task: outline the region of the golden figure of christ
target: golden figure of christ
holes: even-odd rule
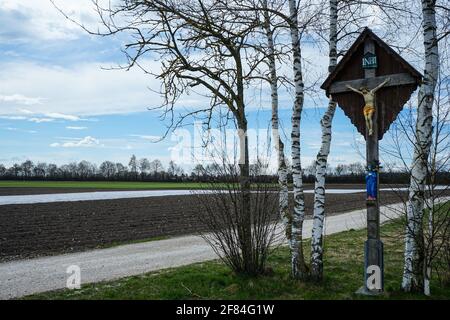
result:
[[[345,86],[349,89],[363,96],[365,104],[363,108],[363,112],[366,123],[368,130],[368,134],[371,135],[373,134],[373,115],[375,111],[375,93],[386,84],[390,81],[390,77],[376,87],[370,90],[366,87],[361,87],[359,90],[354,88],[349,85]]]

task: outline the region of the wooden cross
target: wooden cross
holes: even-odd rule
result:
[[[367,294],[377,294],[383,292],[383,244],[380,239],[379,177],[378,173],[379,165],[379,142],[391,124],[422,80],[421,74],[368,28],[365,28],[338,64],[330,73],[321,87],[339,106],[350,119],[357,129],[366,138],[366,162],[368,170],[376,171],[377,186],[374,199],[367,199],[367,239],[365,243],[365,266],[364,287],[357,292]],[[372,116],[373,131],[370,136],[368,131],[363,113],[363,100],[362,96],[350,90],[347,86],[354,88],[368,87],[370,91],[389,78],[389,82],[385,83],[381,89],[375,93],[373,104],[375,110]],[[369,280],[375,279],[377,270],[379,280],[376,286],[372,286]]]
[[[378,128],[379,106],[376,99],[377,93],[375,93],[374,105],[375,111],[372,117],[373,127],[373,133],[369,134],[367,126],[365,135],[366,141],[366,167],[375,171],[377,175],[377,183],[376,198],[367,202],[367,239],[365,243],[365,258],[364,262],[365,268],[364,287],[358,292],[363,293],[378,293],[383,291],[384,278],[383,257],[383,244],[380,238],[380,219],[379,196],[379,149]],[[334,82],[329,88],[330,95],[341,93],[352,92],[347,86],[355,88],[366,87],[370,90],[389,78],[389,82],[385,86],[394,86],[415,83],[416,79],[406,73],[383,76],[376,76],[376,68],[368,68],[364,70],[364,78],[360,79]],[[380,283],[381,287],[377,289],[368,288],[367,281],[371,275],[367,271],[370,266],[377,266],[380,271]],[[374,41],[370,38],[366,38],[364,42],[364,55],[371,54],[375,55],[375,46]],[[359,112],[363,113],[363,104]]]
[[[383,244],[380,239],[380,221],[379,198],[379,158],[378,119],[379,109],[377,104],[376,93],[374,103],[375,111],[373,115],[373,132],[370,136],[366,127],[366,162],[367,168],[372,168],[376,170],[377,176],[377,195],[375,200],[367,201],[367,239],[365,243],[365,273],[364,290],[371,292],[382,292],[384,288],[384,271]],[[368,271],[369,266],[375,266],[379,266],[381,286],[380,289],[371,290],[367,285],[367,281],[369,276]],[[373,40],[369,38],[367,38],[364,43],[364,53],[371,53],[375,54],[375,48]],[[365,69],[364,72],[365,80],[370,81],[374,81],[375,77],[375,69]],[[392,78],[388,83],[391,85]],[[386,77],[377,77],[381,79]]]

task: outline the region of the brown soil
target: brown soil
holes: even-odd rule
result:
[[[175,236],[195,233],[201,231],[202,227],[200,206],[194,196],[167,196],[157,197],[93,201],[66,202],[33,204],[11,205],[0,206],[0,261],[4,261],[46,255],[79,251],[97,247],[164,236]],[[355,194],[329,194],[326,199],[327,211],[334,214],[359,209],[365,207],[365,192]],[[400,201],[399,196],[392,192],[383,192],[381,199],[381,204],[388,204]],[[312,211],[313,194],[305,194],[306,210],[309,215]]]

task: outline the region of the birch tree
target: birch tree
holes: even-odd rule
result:
[[[331,139],[332,135],[331,126],[332,128],[332,122],[336,108],[336,104],[330,96],[327,109],[320,122],[322,135],[321,138],[321,147],[316,157],[315,168],[314,208],[313,217],[313,223],[311,241],[311,278],[319,282],[323,276],[323,228],[325,216],[325,179],[327,167],[328,156],[330,152]],[[329,36],[329,72],[331,72],[337,63],[337,31],[338,9],[338,0],[329,0],[329,23],[330,27]]]
[[[291,40],[294,78],[295,96],[292,113],[291,151],[293,184],[294,202],[294,209],[292,215],[292,224],[290,244],[291,248],[291,264],[293,277],[301,279],[307,277],[308,270],[304,260],[303,243],[303,225],[305,213],[305,206],[303,188],[301,158],[300,131],[301,116],[304,102],[304,86],[302,70],[302,60],[300,38],[300,33],[298,21],[298,9],[296,0],[289,0],[289,25]]]
[[[435,92],[433,107],[432,138],[426,170],[427,181],[424,187],[424,217],[418,223],[423,231],[417,236],[411,233],[415,242],[417,250],[422,258],[422,269],[417,271],[419,277],[423,275],[423,293],[431,296],[431,283],[432,271],[438,279],[442,280],[448,277],[449,269],[448,249],[450,244],[450,212],[444,199],[447,197],[450,186],[445,183],[445,176],[449,173],[450,155],[450,87],[449,83],[450,77],[450,66],[448,62],[448,53],[444,48],[439,51],[440,61],[440,70]],[[389,134],[391,141],[384,152],[393,159],[397,166],[403,166],[403,170],[411,176],[410,163],[411,153],[416,142],[416,118],[411,104],[398,118]],[[399,193],[399,198],[404,202],[404,207],[399,210],[399,214],[404,214],[407,218],[408,198],[407,193],[404,200],[403,194]],[[408,227],[407,234],[412,231]],[[420,289],[416,287],[416,292]]]
[[[423,273],[424,283],[423,293],[429,297],[431,294],[431,281],[433,268],[439,273],[442,268],[440,264],[444,264],[444,273],[449,273],[448,264],[449,260],[444,258],[450,253],[442,252],[449,249],[450,241],[450,212],[446,203],[441,201],[445,191],[449,191],[450,185],[443,189],[437,189],[439,177],[442,173],[449,171],[450,167],[450,100],[450,84],[449,86],[450,74],[442,73],[442,67],[448,64],[448,52],[444,52],[447,57],[441,57],[440,68],[440,74],[437,82],[437,86],[433,116],[433,136],[430,149],[430,153],[428,169],[429,184],[427,190],[428,201],[426,201],[427,218],[424,222],[425,228],[424,232],[423,265]]]
[[[291,235],[291,215],[289,211],[288,196],[288,169],[286,165],[284,149],[284,144],[282,141],[279,130],[278,101],[278,79],[276,66],[275,49],[273,33],[267,0],[262,0],[262,4],[265,34],[267,38],[267,55],[269,71],[269,80],[271,96],[271,105],[272,115],[271,119],[272,133],[273,140],[277,154],[277,163],[278,181],[280,190],[279,195],[279,212],[286,232],[286,236],[289,242]]]
[[[424,78],[418,94],[418,103],[414,151],[411,167],[411,174],[409,190],[409,199],[407,209],[407,222],[405,238],[404,268],[403,272],[402,287],[405,292],[418,291],[423,291],[424,284],[423,277],[423,252],[419,249],[423,247],[423,228],[422,224],[424,215],[425,187],[427,180],[427,175],[428,159],[432,138],[433,106],[436,84],[439,72],[439,61],[438,40],[436,30],[436,0],[422,0],[422,18],[423,40],[425,61]]]
[[[300,127],[301,117],[304,101],[304,86],[302,65],[301,42],[301,34],[317,17],[317,12],[320,11],[320,6],[311,2],[302,3],[302,10],[305,20],[299,23],[300,1],[292,0],[288,0],[288,14],[285,13],[285,8],[282,4],[279,8],[273,9],[262,3],[260,10],[273,14],[278,17],[287,25],[291,42],[289,50],[292,55],[292,66],[293,72],[294,102],[292,110],[291,122],[292,126],[291,137],[291,154],[293,183],[294,205],[293,212],[284,219],[287,224],[287,228],[286,232],[291,252],[291,261],[292,277],[300,279],[305,279],[308,275],[308,269],[304,259],[303,242],[303,224],[305,216],[305,206],[303,188],[303,172],[301,164]],[[280,211],[286,209],[286,187],[282,187]],[[277,93],[273,96],[275,87],[274,83],[272,80],[271,87],[272,104],[277,103]],[[248,10],[254,10],[255,6],[244,6],[243,9]],[[271,68],[271,80],[275,75],[276,68]],[[272,124],[278,127],[278,116]],[[284,174],[287,174],[287,164],[286,171],[281,173],[281,179],[284,180]],[[279,152],[278,160],[282,159]],[[285,165],[288,159],[284,158]],[[278,147],[278,151],[283,150]]]
[[[275,9],[265,6],[263,2],[258,9],[278,17],[286,24],[289,31],[290,41],[290,46],[289,51],[292,56],[291,62],[293,73],[294,101],[292,111],[291,122],[292,126],[291,137],[291,154],[293,183],[294,207],[292,212],[285,221],[288,223],[286,232],[291,252],[291,261],[292,277],[300,279],[305,279],[308,275],[308,269],[304,259],[303,242],[303,224],[305,216],[305,209],[301,160],[300,131],[301,116],[304,102],[304,86],[302,65],[301,42],[301,34],[317,17],[317,8],[310,2],[302,3],[302,10],[305,20],[299,23],[300,1],[293,0],[289,0],[287,9],[288,13],[285,13],[285,6],[283,5]],[[286,187],[282,187],[282,193],[281,197],[282,205],[280,208],[286,208]],[[272,103],[277,103],[277,94],[273,95],[275,87],[272,80],[271,87]],[[250,10],[255,10],[255,6],[245,6],[245,3],[241,9]],[[278,127],[278,117],[274,117],[276,121],[271,124]],[[277,69],[271,68],[271,80],[276,74],[272,73]],[[283,175],[288,173],[286,164],[286,172],[282,172],[282,179],[284,179]],[[285,165],[288,159],[284,158]],[[282,149],[278,147],[278,152]]]

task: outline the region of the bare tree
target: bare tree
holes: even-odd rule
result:
[[[446,251],[449,247],[450,235],[450,211],[447,203],[450,185],[446,179],[448,173],[450,161],[450,89],[449,84],[450,72],[450,66],[448,62],[448,51],[445,45],[440,49],[440,68],[433,97],[431,131],[423,183],[421,193],[416,195],[422,199],[421,211],[415,217],[411,215],[411,187],[409,182],[409,192],[406,199],[399,195],[404,203],[404,209],[400,213],[405,215],[401,223],[406,223],[405,232],[405,257],[412,260],[405,260],[403,280],[402,286],[409,283],[410,288],[402,287],[407,291],[422,292],[427,295],[431,295],[430,281],[432,276],[432,271],[436,271],[437,276],[448,275],[448,255]],[[417,158],[417,134],[419,110],[415,111],[414,106],[409,106],[398,119],[392,129],[389,136],[391,140],[385,151],[388,157],[392,158],[412,179],[416,164],[413,160]]]
[[[292,274],[294,278],[306,278],[308,271],[304,258],[303,245],[303,225],[305,214],[305,205],[304,201],[301,160],[300,135],[300,129],[301,117],[304,100],[304,89],[302,65],[301,45],[300,42],[301,38],[298,17],[299,14],[296,0],[289,0],[289,26],[291,39],[294,79],[295,97],[292,114],[291,150],[292,156],[292,170],[293,182],[294,204],[294,210],[292,216],[291,247],[292,261]]]
[[[314,209],[313,216],[313,223],[311,241],[311,276],[314,280],[319,281],[323,278],[323,228],[325,216],[325,179],[327,167],[328,156],[330,152],[331,139],[332,135],[331,128],[334,115],[336,108],[336,103],[330,97],[327,109],[321,120],[321,125],[322,135],[321,146],[316,158],[315,167]],[[329,71],[331,72],[337,64],[337,37],[338,33],[337,29],[338,15],[338,0],[329,0],[329,23],[330,27],[329,34]]]
[[[168,174],[171,176],[178,176],[182,174],[183,174],[183,169],[179,166],[172,160],[169,163],[168,170]]]
[[[274,32],[272,26],[272,19],[267,0],[262,0],[261,5],[263,10],[264,28],[267,39],[267,56],[269,73],[268,80],[270,87],[271,94],[272,114],[271,122],[272,128],[272,136],[277,154],[277,161],[278,181],[280,189],[279,194],[279,213],[285,227],[287,240],[290,241],[291,237],[291,228],[292,216],[289,211],[288,194],[288,170],[285,159],[284,144],[280,135],[278,109],[278,79],[276,61],[276,56],[274,40]]]
[[[32,174],[32,170],[34,166],[33,162],[30,160],[26,160],[26,161],[22,163],[21,168],[22,166],[22,171],[25,177],[30,178]]]
[[[187,117],[194,116],[202,119],[204,124],[209,127],[216,111],[225,108],[231,113],[238,129],[240,155],[239,168],[239,180],[242,199],[242,206],[239,236],[242,243],[242,254],[245,265],[245,272],[253,273],[254,264],[250,249],[253,242],[250,217],[250,195],[249,160],[247,130],[247,119],[245,109],[245,88],[251,80],[251,75],[260,60],[246,58],[255,54],[249,38],[260,24],[257,15],[249,13],[245,18],[228,8],[236,3],[232,1],[177,1],[147,0],[120,1],[118,5],[111,4],[105,8],[96,0],[94,2],[105,32],[93,32],[82,26],[87,31],[92,34],[109,36],[124,32],[134,39],[125,45],[125,53],[128,59],[128,64],[122,68],[128,69],[135,66],[160,80],[162,84],[160,92],[165,103],[161,106],[162,118],[169,120],[169,128],[173,129],[180,125]],[[174,107],[179,97],[198,88],[201,93],[210,98],[209,106],[188,111],[181,115]],[[151,53],[161,62],[162,70],[157,73],[145,67],[142,58]]]
[[[99,168],[102,175],[108,179],[112,178],[115,175],[116,171],[116,167],[114,163],[110,161],[105,161],[103,162],[102,162]]]
[[[436,1],[432,0],[422,0],[423,37],[425,60],[424,76],[423,83],[419,89],[417,117],[413,160],[411,167],[411,178],[409,190],[409,201],[407,209],[407,229],[405,241],[405,260],[402,284],[403,291],[423,291],[423,253],[419,252],[419,247],[423,247],[423,231],[422,224],[424,213],[424,190],[427,179],[427,175],[428,161],[432,139],[433,106],[436,84],[438,78],[439,68],[439,59],[438,40],[436,30]]]
[[[44,178],[45,178],[47,174],[47,170],[48,166],[45,162],[40,162],[36,164],[33,169],[33,174],[35,177]]]
[[[96,167],[91,163],[87,161],[83,160],[79,162],[77,166],[77,172],[81,179],[86,179],[95,175]]]
[[[155,175],[164,170],[163,166],[160,160],[158,159],[156,159],[152,161],[148,164],[148,169]]]
[[[116,172],[118,177],[121,178],[125,178],[127,174],[127,170],[126,166],[125,166],[121,163],[117,163],[115,164],[116,168]]]
[[[128,165],[132,174],[134,174],[135,179],[137,180],[138,174],[138,169],[137,171],[138,165],[137,160],[135,155],[133,154],[130,159]]]
[[[438,273],[442,272],[448,275],[449,271],[448,267],[449,265],[448,252],[444,252],[450,248],[450,202],[443,202],[441,198],[446,190],[450,188],[448,184],[444,190],[438,188],[439,175],[444,172],[449,171],[450,165],[450,87],[449,83],[450,75],[442,76],[442,72],[438,81],[434,112],[433,116],[435,120],[433,124],[433,140],[431,144],[429,162],[427,175],[429,179],[427,201],[425,202],[426,214],[425,225],[423,235],[423,248],[419,249],[423,254],[423,292],[427,296],[431,296],[431,286],[432,270],[435,269]],[[420,238],[416,242],[421,243]]]
[[[242,210],[244,198],[242,196],[241,186],[238,182],[240,174],[238,168],[232,164],[226,163],[215,166],[222,183],[208,182],[204,186],[207,190],[195,192],[196,198],[202,209],[201,223],[205,226],[205,232],[200,234],[211,246],[224,263],[230,267],[234,272],[253,275],[264,274],[266,270],[266,264],[269,253],[280,243],[277,230],[277,213],[278,193],[273,191],[271,184],[258,182],[258,180],[252,181],[253,189],[248,200],[250,201],[252,240],[250,249],[254,265],[250,271],[242,253],[247,244],[243,243],[240,235],[241,231]],[[211,173],[205,170],[202,175],[209,176],[217,173]]]
[[[159,171],[158,170],[158,168],[152,168],[152,164],[150,162],[147,158],[142,158],[138,161],[138,165],[140,172],[142,181],[148,172],[148,171],[154,169],[155,172]],[[153,167],[155,167],[154,165]]]

